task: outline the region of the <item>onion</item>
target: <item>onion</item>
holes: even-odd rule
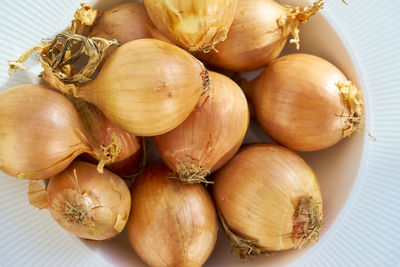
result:
[[[152,136],[164,133],[176,127],[186,119],[194,108],[200,96],[208,87],[208,73],[203,64],[187,52],[175,46],[165,42],[153,39],[139,39],[127,43],[118,48],[107,60],[96,78],[82,86],[78,87],[73,84],[62,85],[51,69],[46,68],[43,75],[47,82],[63,92],[72,93],[77,97],[85,100],[97,106],[105,115],[108,119],[121,129],[140,136]]]
[[[132,202],[131,215],[127,224],[127,232],[131,245],[144,262],[151,266],[202,266],[212,252],[216,241],[218,229],[214,205],[207,191],[199,184],[193,185],[183,184],[179,179],[168,179],[170,172],[165,166],[158,165],[148,167],[134,182],[131,189]]]
[[[89,36],[101,37],[107,39],[116,39],[121,44],[123,44],[133,40],[145,38],[153,38],[169,42],[169,40],[165,37],[156,29],[148,16],[143,3],[135,1],[118,5],[104,12],[98,11],[94,23],[89,30]],[[105,58],[107,58],[117,47],[111,47],[107,50]]]
[[[210,80],[214,89],[202,95],[195,109],[191,114],[181,125],[169,132],[163,135],[153,137],[156,146],[158,151],[165,162],[176,174],[182,181],[189,183],[208,182],[205,178],[209,173],[216,170],[226,163],[237,151],[242,143],[248,127],[249,121],[249,112],[246,99],[239,86],[231,80],[225,76],[214,72],[210,72]]]
[[[270,144],[254,144],[245,147],[225,166],[214,175],[213,193],[216,205],[220,212],[222,221],[233,248],[243,260],[251,256],[268,253],[266,251],[277,251],[295,248],[299,249],[318,240],[319,233],[322,223],[322,203],[321,194],[318,182],[311,168],[295,153],[281,146]]]
[[[137,170],[139,161],[143,155],[142,144],[143,142],[142,137],[138,137],[120,129],[114,125],[94,106],[80,99],[70,97],[71,100],[78,112],[88,133],[100,144],[106,147],[112,146],[113,142],[119,146],[115,146],[115,152],[119,155],[114,159],[113,163],[108,164],[107,168],[113,172],[121,176],[128,176],[134,174]],[[96,160],[93,158],[89,159],[89,161]]]
[[[105,170],[103,174],[98,173],[95,165],[83,162],[73,162],[67,169],[50,180],[47,189],[47,193],[49,205],[48,208],[55,221],[62,227],[69,232],[79,237],[91,240],[107,240],[112,238],[119,234],[125,227],[130,211],[131,202],[129,189],[123,180],[116,175],[109,171]]]
[[[342,72],[329,62],[316,56],[305,54],[292,54],[277,59],[266,68],[262,74],[248,85],[245,89],[254,106],[256,117],[264,131],[274,140],[292,149],[300,151],[314,151],[332,146],[358,129],[364,120],[364,116],[362,94],[351,81],[348,81]]]
[[[176,1],[164,0],[144,0],[144,3],[150,17],[154,24],[165,36],[191,51],[199,51],[208,52],[213,49],[216,44],[225,40],[234,17],[236,10],[237,0],[180,0]]]
[[[294,7],[286,5],[281,5],[272,0],[238,0],[237,11],[228,35],[227,39],[219,44],[215,47],[217,51],[212,51],[208,54],[197,53],[198,56],[207,63],[221,68],[239,72],[250,71],[258,69],[265,66],[278,57],[283,48],[290,33],[292,33],[293,38],[289,41],[299,47],[299,34],[298,26],[303,23],[307,22],[308,18],[320,10],[323,6],[322,0],[316,1],[313,5],[306,7]]]
[[[46,179],[62,171],[72,162],[74,158],[83,153],[90,153],[100,160],[99,168],[100,172],[103,165],[112,161],[117,155],[111,152],[108,147],[99,147],[86,132],[78,114],[68,99],[55,91],[39,85],[24,84],[5,91],[0,94],[0,169],[11,176],[26,179]]]

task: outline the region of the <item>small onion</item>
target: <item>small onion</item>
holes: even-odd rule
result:
[[[170,171],[166,166],[157,165],[148,167],[134,182],[131,189],[132,202],[131,215],[127,224],[127,231],[130,242],[136,252],[147,265],[160,267],[165,266],[202,266],[212,252],[216,241],[218,228],[215,209],[211,197],[201,184],[192,185],[185,184],[177,179],[169,179]]]
[[[121,176],[128,176],[134,174],[137,170],[139,161],[143,154],[142,144],[143,142],[142,137],[138,137],[120,129],[113,124],[93,105],[81,99],[70,97],[71,100],[78,112],[88,133],[100,144],[104,147],[112,147],[117,155],[113,161],[113,162],[107,165],[107,169]],[[92,158],[87,159],[92,162],[95,158]]]
[[[212,51],[207,54],[198,53],[197,55],[206,63],[228,70],[240,72],[255,70],[265,66],[278,57],[283,48],[290,33],[292,33],[293,37],[290,42],[299,46],[299,34],[298,26],[303,23],[307,22],[308,18],[320,10],[323,6],[322,0],[316,1],[313,5],[305,7],[294,7],[286,5],[281,5],[272,0],[238,0],[237,11],[228,35],[227,39],[219,44],[215,47],[217,51]]]
[[[217,44],[225,40],[234,17],[236,10],[237,0],[180,0],[176,1],[164,0],[143,0],[149,15],[155,26],[166,36],[171,40],[192,51],[198,51],[209,52]]]
[[[113,124],[124,130],[139,136],[152,136],[165,133],[181,124],[193,110],[201,94],[208,89],[208,72],[201,62],[184,50],[165,42],[153,39],[139,39],[127,43],[118,48],[107,60],[96,78],[80,87],[70,84],[66,86],[60,86],[60,82],[56,80],[57,84],[53,84],[54,74],[51,69],[46,68],[43,74],[46,81],[66,93],[73,93],[77,98],[81,98],[97,106]]]
[[[105,38],[109,40],[116,39],[121,44],[123,44],[133,40],[145,38],[153,38],[165,41],[170,41],[165,37],[156,29],[148,16],[143,3],[134,1],[134,2],[124,3],[116,6],[104,12],[98,11],[94,23],[89,30],[89,36]],[[112,46],[106,51],[106,59],[117,47]]]
[[[210,72],[210,79],[213,89],[202,95],[195,109],[191,114],[181,125],[169,132],[163,135],[152,137],[159,153],[166,163],[176,174],[183,182],[190,183],[207,182],[205,176],[221,167],[236,153],[242,143],[248,127],[249,121],[249,112],[246,99],[240,87],[226,76],[214,72]]]
[[[99,147],[87,133],[74,107],[66,97],[50,89],[39,85],[25,84],[6,90],[0,94],[0,169],[11,176],[26,179],[46,179],[62,171],[72,162],[74,158],[83,153],[89,153],[105,163],[109,160],[105,157],[111,156],[105,147]]]
[[[264,130],[272,139],[292,149],[300,151],[314,151],[332,146],[358,129],[364,120],[364,116],[362,94],[351,81],[348,81],[342,72],[329,62],[319,57],[307,54],[290,54],[276,60],[267,67],[260,76],[251,82],[245,89],[246,93],[253,104],[257,119]]]
[[[98,173],[95,165],[83,162],[73,162],[67,169],[50,180],[47,189],[48,202],[49,204],[48,208],[53,218],[59,225],[69,232],[84,239],[101,241],[110,239],[121,233],[127,222],[130,211],[131,200],[129,189],[125,183],[121,178],[109,171],[105,170],[103,174]]]
[[[278,251],[304,247],[309,244],[317,241],[322,223],[322,199],[318,182],[311,168],[295,153],[281,146],[270,144],[255,144],[244,147],[231,161],[215,174],[214,178],[213,193],[216,205],[220,212],[220,217],[233,248],[243,260],[255,255],[265,254],[269,251]]]

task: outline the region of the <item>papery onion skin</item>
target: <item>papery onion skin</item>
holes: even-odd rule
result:
[[[323,149],[334,145],[346,136],[350,135],[360,127],[364,119],[363,103],[361,93],[351,82],[347,80],[343,73],[332,64],[325,60],[316,56],[307,54],[291,54],[277,59],[266,68],[260,76],[250,83],[245,90],[254,106],[257,119],[264,131],[274,140],[294,150],[301,151],[313,151]],[[352,92],[348,94],[342,94],[340,86],[351,86]],[[353,110],[349,109],[348,105],[353,105],[352,101],[356,102]],[[347,96],[352,99],[345,100]]]
[[[103,174],[98,173],[96,165],[84,162],[73,162],[67,169],[50,180],[47,189],[47,193],[49,205],[48,209],[56,222],[67,231],[81,238],[100,241],[110,239],[121,233],[127,222],[130,211],[131,200],[129,189],[125,183],[121,178],[106,169]]]
[[[217,51],[212,51],[207,54],[199,53],[195,54],[203,61],[217,67],[237,72],[241,72],[252,71],[264,67],[279,56],[291,31],[291,26],[286,16],[300,9],[294,7],[281,5],[272,0],[238,0],[237,11],[226,40],[220,43],[215,47]],[[298,21],[305,20],[298,23],[303,23],[307,20],[308,16],[299,17]]]
[[[249,124],[249,111],[246,98],[239,86],[227,77],[215,72],[209,72],[210,76],[210,80],[213,89],[202,95],[194,110],[190,115],[181,125],[165,134],[153,137],[157,149],[164,161],[184,182],[193,183],[203,181],[205,174],[208,174],[218,169],[234,156],[242,143]]]
[[[169,0],[143,0],[150,17],[157,29],[174,42],[192,51],[200,51],[207,52],[214,48],[215,45],[225,40],[234,17],[236,10],[237,0],[177,0],[173,1]]]
[[[183,184],[179,179],[169,179],[170,171],[167,167],[160,165],[148,167],[134,182],[131,188],[132,204],[131,215],[127,224],[127,232],[132,247],[145,263],[151,266],[202,266],[212,252],[216,241],[218,228],[216,218],[216,213],[210,196],[201,184],[193,185]]]
[[[200,62],[187,52],[171,44],[153,39],[139,39],[127,43],[118,48],[107,60],[96,78],[82,87],[77,89],[76,96],[96,105],[106,116],[109,120],[122,129],[139,136],[152,136],[164,133],[176,127],[186,119],[194,108],[201,94],[208,89],[208,72]]]
[[[84,133],[84,127],[73,105],[62,95],[41,85],[25,84],[6,90],[0,94],[0,169],[11,176],[26,179],[46,179],[62,171],[80,154],[93,151]]]
[[[99,11],[94,23],[89,30],[89,36],[94,37],[101,37],[110,40],[114,39],[118,40],[119,44],[123,44],[133,40],[145,38],[153,38],[169,42],[170,41],[157,30],[148,16],[143,3],[134,1],[135,2],[124,3],[116,6],[104,12],[99,12]],[[107,53],[106,58],[118,47],[112,46],[105,52]]]
[[[254,144],[243,147],[234,158],[214,175],[213,193],[216,205],[231,230],[236,234],[246,239],[253,240],[258,240],[255,245],[267,251],[276,251],[300,248],[309,243],[317,241],[322,221],[322,198],[318,182],[311,168],[295,153],[283,147],[272,144]],[[296,217],[296,208],[301,198],[311,199],[318,211],[317,225],[310,240],[306,239],[307,235],[299,239],[298,233],[301,217]]]
[[[115,150],[119,150],[118,153],[113,162],[106,165],[107,168],[116,174],[122,176],[129,176],[137,172],[139,160],[143,157],[143,138],[135,136],[135,135],[122,130],[110,122],[101,111],[93,105],[81,99],[75,98],[70,96],[70,100],[74,105],[78,112],[88,133],[100,144],[104,147],[108,147],[113,144],[115,145]],[[97,162],[95,158],[87,154],[87,157],[83,157],[82,160],[88,161],[93,163]]]

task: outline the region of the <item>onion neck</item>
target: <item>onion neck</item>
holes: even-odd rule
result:
[[[355,86],[353,82],[349,81],[344,82],[340,82],[336,84],[340,92],[343,101],[347,107],[347,114],[342,115],[344,120],[342,130],[342,136],[345,137],[349,136],[355,131],[359,129],[363,124],[365,120],[364,117],[363,103],[362,96],[362,92]]]
[[[301,249],[314,242],[318,241],[319,234],[323,223],[322,216],[319,208],[321,204],[316,202],[312,197],[302,197],[298,199],[297,207],[293,216],[293,223],[292,238],[294,245],[294,249]]]
[[[306,23],[309,18],[314,15],[323,8],[324,4],[323,0],[316,0],[312,5],[304,7],[300,7],[284,6],[286,10],[285,14],[279,17],[277,21],[278,26],[282,29],[284,37],[289,35],[291,33],[293,37],[290,41],[290,43],[295,43],[298,50],[300,47],[299,29],[298,28],[300,24]]]

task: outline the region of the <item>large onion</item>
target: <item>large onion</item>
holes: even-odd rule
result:
[[[363,121],[364,117],[362,94],[351,81],[348,81],[342,72],[329,62],[319,57],[307,54],[291,54],[278,59],[269,65],[260,76],[250,83],[245,89],[254,106],[257,119],[267,134],[276,141],[290,148],[300,151],[311,151],[326,148],[335,144],[358,129]]]
[[[200,185],[191,185],[183,184],[179,179],[169,179],[170,172],[166,166],[149,166],[135,181],[131,188],[132,204],[131,215],[127,224],[127,232],[131,245],[144,262],[151,266],[202,266],[213,250],[216,240],[218,227],[213,203],[207,191]]]
[[[91,154],[104,163],[117,155],[110,155],[106,147],[100,148],[87,133],[76,111],[70,101],[62,95],[48,88],[38,85],[24,84],[5,91],[0,94],[0,169],[10,175],[15,177],[27,179],[46,179],[62,171],[79,155],[86,152]]]
[[[270,144],[253,144],[245,147],[225,166],[214,175],[215,183],[213,187],[214,198],[221,215],[222,221],[232,246],[241,258],[245,259],[253,255],[295,248],[300,248],[317,241],[322,223],[322,203],[321,194],[318,182],[311,168],[295,153],[281,146]]]
[[[303,23],[307,22],[308,18],[314,14],[323,7],[322,1],[316,1],[313,5],[306,7],[294,7],[286,5],[281,5],[272,0],[238,0],[238,5],[236,14],[226,40],[220,43],[215,47],[217,51],[212,51],[207,54],[198,53],[198,56],[204,61],[210,64],[221,68],[239,72],[249,71],[258,69],[267,65],[273,60],[278,57],[285,44],[290,32],[294,36],[289,42],[294,42],[298,47],[299,41],[299,34],[298,26]]]
[[[186,119],[194,108],[200,96],[208,87],[208,73],[201,62],[184,50],[165,42],[153,39],[139,39],[127,43],[118,48],[107,60],[96,78],[81,87],[77,87],[73,84],[61,85],[58,79],[54,81],[54,72],[50,69],[45,69],[43,75],[46,80],[57,88],[65,92],[73,93],[76,97],[81,98],[95,105],[105,114],[108,119],[121,129],[140,136],[150,136],[162,134],[176,127]]]
[[[225,76],[214,72],[210,72],[210,79],[213,89],[202,95],[195,109],[183,123],[173,130],[165,134],[153,137],[156,146],[159,153],[166,163],[176,174],[183,181],[189,183],[206,182],[205,176],[211,172],[216,170],[226,163],[237,151],[242,143],[249,123],[249,113],[246,99],[239,86]]]
[[[49,204],[48,208],[55,221],[66,230],[79,237],[91,240],[98,240],[98,241],[110,239],[121,233],[127,222],[130,211],[131,200],[129,189],[123,180],[109,171],[105,170],[103,174],[98,173],[95,165],[83,162],[73,162],[67,169],[50,180],[47,189],[48,202]]]
[[[155,26],[166,36],[171,40],[179,44],[192,51],[200,51],[207,52],[214,48],[215,45],[225,40],[234,17],[238,0],[149,0],[143,0],[149,15]]]

